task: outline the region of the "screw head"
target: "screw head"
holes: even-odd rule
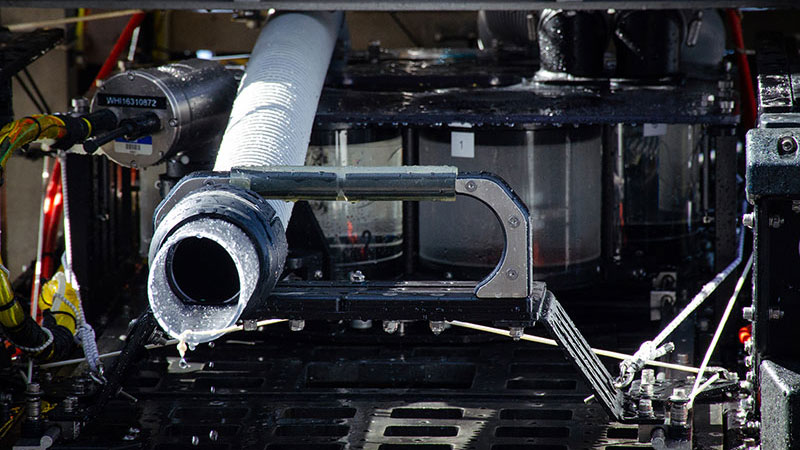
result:
[[[784,136],[778,139],[778,152],[783,155],[791,154],[796,152],[798,148],[798,143],[796,139],[792,136]]]
[[[477,184],[474,181],[470,180],[465,185],[466,190],[470,192],[474,192],[477,188]]]
[[[518,277],[518,272],[514,269],[508,269],[506,272],[506,276],[511,280],[516,280]]]
[[[516,216],[510,216],[508,220],[509,225],[513,228],[517,228],[520,224],[521,223],[519,218]]]

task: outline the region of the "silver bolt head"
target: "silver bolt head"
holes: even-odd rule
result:
[[[304,329],[305,325],[305,321],[303,320],[290,320],[290,327],[291,331],[300,331]]]
[[[399,327],[399,321],[386,320],[384,321],[383,322],[383,330],[387,333],[391,334],[395,333],[398,329]]]
[[[754,219],[755,221],[754,213],[747,213],[742,216],[742,223],[745,227],[753,229],[754,225]]]

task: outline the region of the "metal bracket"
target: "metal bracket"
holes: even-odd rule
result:
[[[492,175],[482,174],[475,175],[459,174],[456,183],[456,193],[472,197],[479,200],[491,209],[500,223],[505,237],[504,249],[499,263],[487,278],[478,283],[474,294],[480,298],[526,298],[531,292],[531,283],[533,279],[532,247],[533,242],[528,210],[511,189],[500,179]]]

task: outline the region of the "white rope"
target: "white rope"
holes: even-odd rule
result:
[[[83,362],[85,358],[78,358],[49,363],[39,365],[40,368],[45,369],[60,367]],[[172,339],[163,344],[149,344],[144,347],[149,350],[179,344],[181,340],[177,339]],[[257,322],[257,326],[264,326],[287,321],[285,319],[270,319]],[[98,355],[100,359],[118,356],[121,354],[121,350]],[[225,333],[243,330],[241,326],[237,326],[225,328]]]
[[[741,263],[743,258],[744,238],[744,229],[740,227],[737,256],[724,270],[716,275],[712,280],[705,284],[684,309],[651,341],[645,341],[634,355],[620,363],[620,374],[616,384],[620,387],[627,386],[633,379],[636,373],[643,367],[645,363],[657,357],[663,347],[658,347],[718,288]],[[743,211],[747,210],[743,206]]]
[[[733,293],[729,300],[723,313],[714,335],[708,347],[701,364],[700,369],[696,378],[690,395],[690,399],[694,398],[701,390],[698,389],[709,361],[716,347],[738,297],[751,269],[753,262],[753,255],[751,254],[738,280]]]
[[[508,330],[481,325],[467,322],[457,321],[448,321],[452,325],[477,330],[508,337],[513,337]],[[658,361],[648,361],[647,365],[682,371],[692,373],[698,373],[699,369],[694,367]],[[559,346],[555,340],[527,334],[524,334],[518,339],[530,342],[553,346]],[[622,360],[632,357],[631,355],[607,350],[591,348],[596,355]],[[726,370],[721,368],[709,368],[709,370],[721,372]]]

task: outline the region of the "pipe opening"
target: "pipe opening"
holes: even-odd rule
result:
[[[240,288],[239,274],[235,263],[230,254],[219,244],[212,239],[196,237],[188,237],[181,240],[171,248],[165,266],[167,279],[173,290],[184,303],[208,305],[220,305],[236,302],[239,296]]]

